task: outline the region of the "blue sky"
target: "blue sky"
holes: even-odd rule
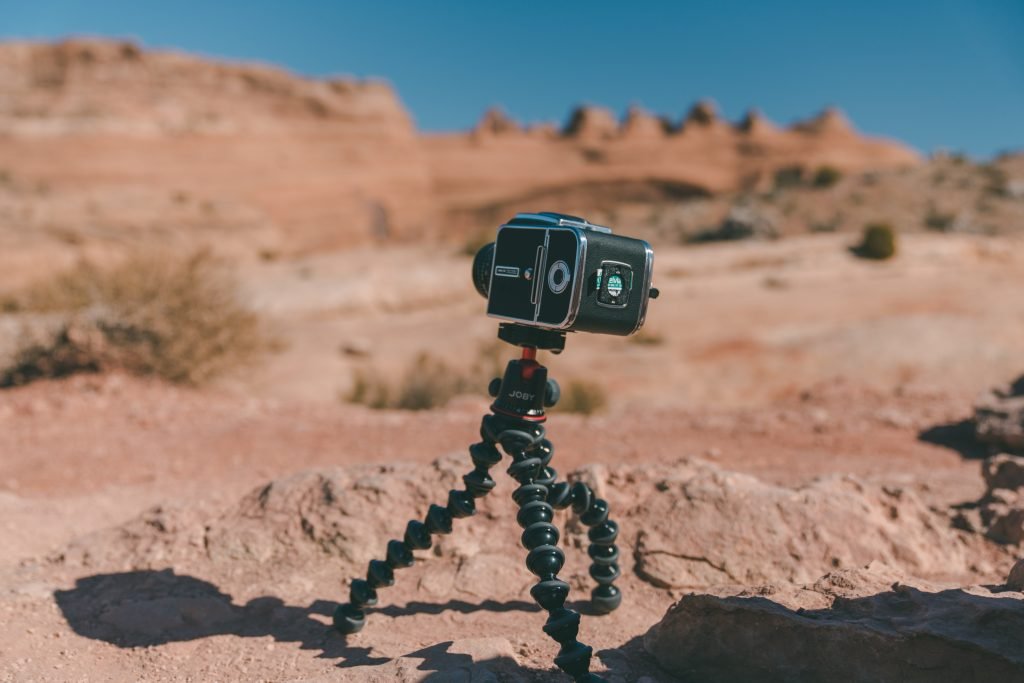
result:
[[[153,1],[0,0],[0,37],[46,39],[85,34],[135,38],[148,47],[172,47],[211,56],[277,63],[305,75],[348,75],[381,77],[393,83],[421,130],[450,130],[470,127],[487,106],[498,104],[523,121],[563,121],[576,103],[603,104],[620,112],[632,102],[660,113],[680,115],[698,98],[715,98],[726,116],[737,120],[745,109],[754,105],[782,124],[811,114],[828,104],[838,105],[866,132],[899,138],[924,151],[945,148],[984,157],[1006,149],[1024,149],[1024,0],[807,2],[490,2],[315,2],[311,0],[229,2]]]

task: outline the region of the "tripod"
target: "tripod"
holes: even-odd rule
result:
[[[570,587],[556,576],[566,559],[558,546],[559,530],[552,522],[555,510],[571,507],[588,530],[591,577],[599,584],[591,592],[591,605],[598,613],[608,613],[620,606],[622,594],[613,583],[619,576],[618,524],[609,519],[609,506],[584,483],[557,482],[557,472],[549,466],[555,450],[544,435],[545,407],[553,407],[559,398],[558,384],[547,378],[547,369],[535,360],[538,348],[558,353],[564,349],[565,333],[507,324],[499,325],[499,339],[523,347],[521,359],[509,361],[502,379],[493,379],[488,391],[495,400],[480,426],[481,441],[468,447],[475,468],[462,477],[466,490],[450,490],[446,506],[431,504],[423,522],[414,519],[407,524],[403,539],[388,541],[385,560],[371,560],[365,579],[351,581],[349,602],[338,606],[333,616],[335,627],[344,634],[354,634],[365,626],[365,608],[378,604],[377,588],[394,585],[394,570],[411,566],[414,562],[413,550],[431,548],[431,534],[450,534],[453,519],[475,515],[475,499],[486,495],[496,486],[488,471],[502,459],[498,446],[513,459],[507,471],[520,485],[511,495],[519,508],[516,520],[524,530],[520,540],[528,552],[525,565],[539,580],[529,593],[549,613],[543,631],[561,645],[554,664],[578,682],[597,683],[605,680],[589,671],[592,649],[577,640],[581,614],[564,606]]]

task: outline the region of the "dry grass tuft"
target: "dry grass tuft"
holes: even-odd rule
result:
[[[407,367],[398,382],[393,384],[369,368],[362,368],[356,371],[352,388],[345,400],[378,409],[425,410],[442,407],[459,394],[483,392],[491,379],[504,373],[504,361],[501,353],[509,348],[496,340],[479,347],[475,361],[468,368],[453,365],[427,352],[421,352]]]
[[[598,383],[588,380],[575,379],[570,381],[561,391],[561,397],[555,407],[558,411],[588,415],[599,412],[607,406],[607,398],[603,387]]]
[[[47,377],[57,377],[76,372],[121,368],[140,375],[153,375],[178,383],[199,384],[248,361],[270,345],[257,316],[238,301],[235,283],[223,266],[208,252],[203,251],[184,257],[137,255],[108,270],[85,263],[49,280],[38,283],[6,299],[4,309],[28,313],[49,313],[63,316],[57,330],[47,341],[28,344],[17,354],[12,366],[0,370],[0,386],[12,386]]]
[[[656,331],[646,329],[642,329],[641,331],[627,338],[633,344],[640,346],[660,346],[665,343],[665,339],[664,335]]]

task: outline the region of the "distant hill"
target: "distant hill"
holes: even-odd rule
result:
[[[0,208],[25,225],[3,238],[5,246],[27,248],[42,234],[67,242],[193,240],[198,236],[248,249],[283,254],[352,246],[378,240],[430,239],[455,232],[465,234],[518,209],[608,210],[621,203],[652,202],[769,186],[780,171],[807,175],[826,165],[844,172],[909,167],[921,162],[917,154],[899,143],[863,137],[835,109],[784,130],[753,112],[737,125],[719,119],[710,103],[699,103],[680,122],[631,109],[620,122],[609,110],[586,106],[573,113],[567,127],[521,126],[497,111],[487,112],[475,130],[449,134],[419,135],[394,91],[385,83],[344,79],[312,80],[270,66],[227,63],[171,52],[145,50],[130,42],[73,38],[56,44],[17,42],[0,44]],[[36,208],[45,192],[45,218]]]

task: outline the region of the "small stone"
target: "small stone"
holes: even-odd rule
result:
[[[487,638],[470,638],[453,641],[448,649],[448,653],[469,655],[476,662],[486,662],[496,660],[508,660],[512,663],[518,663],[515,651],[510,641],[504,638],[495,637]]]

